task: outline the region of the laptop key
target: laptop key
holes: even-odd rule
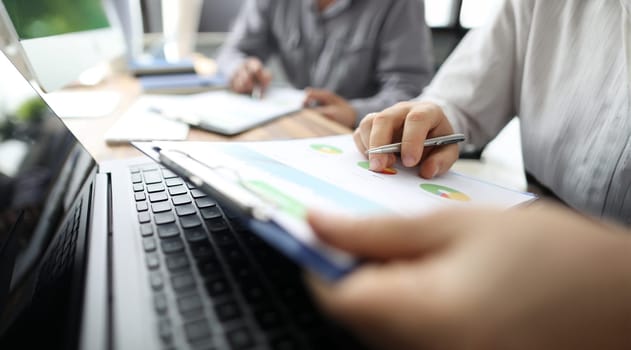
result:
[[[208,293],[211,297],[215,298],[229,294],[231,290],[228,282],[226,278],[222,276],[218,276],[220,277],[215,277],[206,281],[205,286]]]
[[[206,319],[198,320],[186,323],[184,326],[184,331],[187,339],[189,343],[195,342],[210,338],[211,334],[209,324]]]
[[[158,332],[161,339],[164,343],[169,344],[172,340],[172,329],[170,321],[166,318],[163,318],[158,321]]]
[[[134,173],[136,174],[132,174],[131,177],[132,183],[137,184],[135,183],[140,183],[142,182],[142,178],[140,174],[138,173]]]
[[[196,260],[202,260],[215,257],[215,254],[211,245],[208,239],[206,239],[197,241],[191,244],[190,245],[191,252],[193,256]]]
[[[150,184],[146,186],[147,190],[148,193],[152,193],[164,191],[165,189],[165,187],[161,182],[159,183]]]
[[[150,193],[149,195],[149,199],[151,203],[166,201],[168,198],[166,192],[159,192],[155,193]]]
[[[148,209],[148,203],[145,201],[140,201],[136,203],[136,207],[138,212],[147,211]]]
[[[157,225],[158,235],[161,238],[169,238],[179,236],[180,232],[180,230],[178,226],[174,223],[169,223],[167,224]]]
[[[133,191],[136,192],[140,192],[144,190],[144,185],[141,183],[134,183],[133,186]]]
[[[151,236],[153,233],[153,228],[152,224],[148,223],[144,224],[143,223],[140,227],[141,235],[144,236]]]
[[[200,211],[202,218],[207,219],[212,219],[221,218],[222,216],[221,212],[218,207],[214,206],[216,207],[212,207],[202,208]]]
[[[288,334],[281,334],[274,337],[270,340],[270,345],[272,350],[298,350],[302,348],[299,343],[295,338]]]
[[[147,223],[151,222],[151,218],[148,212],[141,212],[139,213],[138,214],[138,220],[141,224],[143,223]]]
[[[196,211],[195,207],[191,204],[182,204],[184,205],[179,205],[175,207],[176,214],[179,216],[186,216],[191,215],[196,213]]]
[[[171,206],[169,202],[167,201],[163,201],[161,202],[153,203],[151,206],[153,214],[154,213],[159,213],[169,211],[171,210]]]
[[[191,290],[195,288],[195,280],[193,276],[190,272],[185,272],[187,273],[180,274],[172,277],[171,280],[173,288],[176,292],[183,292]]]
[[[255,318],[260,327],[265,330],[269,330],[281,328],[284,326],[281,316],[278,311],[270,307],[266,307],[258,310],[255,310],[254,313]]]
[[[166,185],[169,187],[171,187],[181,185],[183,184],[183,181],[179,178],[167,178],[165,181]]]
[[[213,231],[211,230],[213,237],[216,243],[222,246],[236,244],[236,240],[231,231],[226,228],[227,229],[217,231]]]
[[[205,221],[206,223],[207,228],[212,232],[217,232],[221,231],[228,230],[228,226],[224,219],[221,217],[216,218],[210,219]]]
[[[180,223],[183,228],[192,228],[201,226],[201,221],[198,216],[194,215],[188,215],[190,216],[186,216],[180,217]]]
[[[194,189],[190,191],[193,198],[197,199],[198,198],[206,197],[207,195],[203,192],[198,189]]]
[[[203,208],[216,206],[216,202],[212,199],[208,197],[203,197],[195,200],[196,204],[197,204],[198,208]]]
[[[170,254],[180,252],[184,250],[184,244],[182,240],[178,237],[176,238],[171,238],[162,240],[161,243],[162,251],[166,254]]]
[[[147,184],[161,183],[162,179],[160,175],[157,170],[147,170],[143,171],[144,182]]]
[[[174,271],[182,269],[187,268],[190,266],[189,261],[187,256],[183,254],[176,254],[178,255],[173,255],[165,257],[165,263],[169,271]]]
[[[237,303],[231,300],[228,300],[214,306],[214,308],[218,318],[221,322],[225,322],[234,320],[242,317],[242,313]]]
[[[171,171],[167,169],[162,169],[162,174],[165,179],[176,178],[177,178],[177,175]]]
[[[220,263],[217,259],[213,258],[208,258],[198,263],[198,267],[200,274],[204,277],[211,277],[223,274],[223,269]]]
[[[173,203],[177,206],[179,205],[191,203],[192,201],[189,195],[187,194],[183,194],[181,195],[173,196],[172,199]]]
[[[155,214],[154,217],[155,223],[159,225],[171,223],[175,223],[175,217],[172,212],[168,211],[170,212],[164,212]]]
[[[156,293],[154,296],[154,307],[157,313],[163,315],[165,314],[168,308],[168,304],[166,296],[164,293]]]
[[[146,263],[148,268],[151,269],[157,269],[160,265],[160,259],[157,253],[148,253],[146,257]]]
[[[178,308],[181,314],[185,314],[194,311],[203,311],[203,304],[201,299],[198,294],[193,294],[178,298],[177,302]]]
[[[133,194],[136,201],[144,201],[146,198],[146,196],[144,192],[137,192]]]
[[[143,247],[146,252],[151,252],[156,250],[157,249],[157,245],[156,240],[152,237],[147,237],[143,238]]]
[[[254,345],[254,339],[249,329],[242,327],[244,328],[239,328],[229,331],[226,335],[228,342],[230,345],[231,349],[239,349],[237,350],[246,349],[251,349]]]
[[[152,271],[149,276],[150,280],[150,284],[152,288],[156,291],[162,290],[164,283],[164,281],[162,275],[159,271]]]
[[[179,195],[187,193],[188,191],[184,185],[182,185],[178,186],[170,187],[168,190],[170,195],[175,196],[175,195]]]
[[[208,240],[208,236],[205,230],[200,226],[192,228],[185,228],[184,231],[184,235],[187,241],[192,243],[201,241]],[[182,222],[182,226],[184,226],[184,222]]]

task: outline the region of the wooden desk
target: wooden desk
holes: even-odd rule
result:
[[[133,77],[121,75],[110,78],[92,89],[122,92],[121,102],[112,115],[106,117],[85,119],[73,118],[64,119],[65,123],[98,162],[107,160],[134,157],[142,154],[130,145],[108,145],[104,140],[105,133],[110,129],[123,113],[141,93],[140,85]],[[218,141],[229,140],[250,141],[315,137],[350,133],[351,130],[335,122],[329,120],[312,111],[304,110],[295,114],[283,117],[257,128],[233,137],[228,137],[193,128],[189,131],[188,140],[205,141]]]

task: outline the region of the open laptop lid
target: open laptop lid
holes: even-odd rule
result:
[[[67,335],[76,334],[83,291],[83,272],[89,202],[91,198],[86,183],[94,177],[96,167],[93,159],[8,59],[4,53],[0,53],[0,143],[0,349],[12,345],[28,348],[35,343],[45,343],[47,348],[72,348],[77,340]]]

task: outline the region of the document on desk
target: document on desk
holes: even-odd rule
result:
[[[301,110],[305,95],[303,91],[290,88],[272,87],[267,90],[260,100],[247,95],[239,94],[225,90],[212,91],[184,96],[180,98],[181,103],[176,109],[162,110],[164,116],[187,123],[193,126],[210,131],[226,135],[234,135],[248,130],[275,119]]]
[[[173,141],[186,139],[189,131],[189,125],[166,118],[154,110],[157,107],[166,109],[173,108],[180,103],[177,96],[165,95],[146,95],[140,97],[126,110],[112,127],[105,133],[105,139],[108,144],[113,144],[128,143],[132,141],[143,141],[166,140]]]
[[[133,143],[141,150],[210,193],[217,195],[234,204],[251,219],[253,230],[295,260],[328,277],[338,277],[351,270],[358,263],[353,257],[319,243],[304,220],[307,208],[311,208],[357,216],[371,216],[385,214],[406,216],[427,214],[445,207],[495,206],[501,208],[508,208],[532,201],[537,197],[529,193],[517,192],[453,172],[431,180],[418,177],[417,169],[405,168],[399,163],[378,173],[368,170],[368,160],[356,149],[351,135],[281,141],[227,143],[223,142],[174,142]],[[266,230],[265,222],[274,224],[277,230]],[[313,256],[319,257],[318,263],[313,262]]]

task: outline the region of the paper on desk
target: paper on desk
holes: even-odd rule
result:
[[[174,105],[179,104],[178,96],[146,95],[138,98],[133,104],[107,132],[105,136],[106,142],[111,143],[126,143],[132,141],[142,141],[165,140],[175,141],[186,139],[190,128],[187,124],[172,120],[164,117],[155,111],[155,108],[173,108]]]
[[[266,90],[262,98],[258,99],[245,95],[223,90],[200,93],[181,97],[182,102],[178,109],[164,114],[180,117],[184,120],[188,120],[200,127],[225,134],[235,134],[257,126],[263,123],[300,110],[302,107],[305,95],[303,91],[290,88],[273,87]]]
[[[399,163],[379,174],[368,170],[368,160],[358,152],[350,135],[282,141],[228,143],[196,142],[174,143],[151,143],[159,146],[162,150],[177,149],[214,168],[221,169],[234,169],[239,175],[239,184],[257,193],[274,204],[282,211],[299,218],[289,230],[304,242],[314,242],[314,238],[299,216],[308,207],[356,215],[395,214],[407,216],[427,213],[450,206],[468,207],[479,206],[512,207],[535,199],[535,195],[511,190],[453,172],[448,173],[436,179],[428,180],[419,177],[417,168],[404,168]]]

